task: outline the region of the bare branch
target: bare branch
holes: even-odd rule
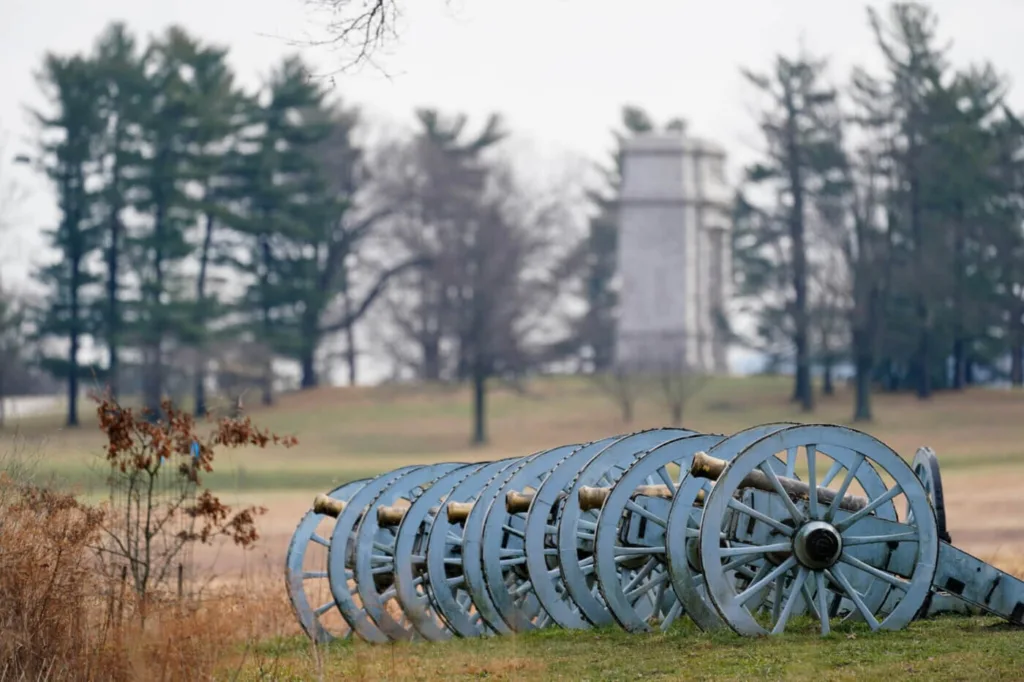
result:
[[[342,72],[366,63],[373,63],[373,56],[390,41],[397,37],[396,25],[400,12],[397,0],[305,0],[307,6],[313,9],[315,14],[324,17],[323,29],[327,37],[307,42],[314,47],[328,47],[349,53],[338,70]]]

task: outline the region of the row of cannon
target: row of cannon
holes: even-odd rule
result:
[[[952,546],[946,527],[938,460],[929,448],[920,448],[910,464],[872,435],[841,426],[776,423],[757,426],[728,436],[671,428],[646,430],[498,461],[407,466],[343,485],[317,497],[297,527],[288,550],[286,576],[289,596],[302,629],[317,643],[354,635],[371,643],[416,639],[431,640],[517,633],[552,626],[581,629],[615,623],[630,632],[665,630],[685,615],[705,631],[728,628],[742,635],[776,634],[809,621],[825,635],[840,621],[864,621],[872,629],[898,629],[929,613],[978,609],[1024,625],[1024,582]]]

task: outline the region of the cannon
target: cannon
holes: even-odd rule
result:
[[[920,448],[909,463],[871,435],[841,426],[776,423],[756,426],[728,436],[673,428],[651,429],[492,462],[409,466],[341,486],[317,496],[294,532],[286,560],[286,588],[303,632],[319,643],[353,635],[372,643],[504,635],[547,627],[582,629],[614,623],[630,632],[665,630],[686,616],[704,630],[731,630],[742,635],[780,634],[799,615],[812,618],[824,635],[842,620],[864,621],[873,629],[897,629],[935,613],[982,611],[1024,625],[1024,582],[954,547],[947,531],[939,461],[930,448]]]

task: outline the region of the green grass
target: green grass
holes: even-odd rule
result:
[[[865,626],[845,626],[823,639],[805,623],[801,633],[764,638],[742,638],[730,633],[705,634],[684,623],[665,634],[628,634],[616,628],[577,633],[552,629],[511,637],[373,646],[355,642],[336,642],[319,651],[324,678],[352,680],[626,680],[647,679],[740,680],[855,680],[952,679],[1019,680],[1024,678],[1024,628],[1014,628],[989,618],[942,617],[914,623],[903,631],[871,633]],[[306,639],[292,638],[261,643],[245,655],[238,679],[308,680],[318,677],[317,658]]]
[[[577,376],[533,380],[522,394],[499,386],[490,392],[488,422],[490,443],[481,449],[469,446],[470,400],[466,389],[436,386],[329,389],[283,396],[276,407],[250,411],[257,424],[282,434],[297,434],[301,444],[291,452],[276,448],[220,453],[211,482],[215,489],[251,492],[262,490],[323,490],[326,486],[406,464],[439,461],[475,461],[527,454],[547,448],[667,424],[667,413],[655,385],[646,390],[631,424],[622,423],[616,402],[593,381]],[[878,436],[908,458],[920,444],[935,446],[945,469],[1024,466],[1024,392],[973,390],[964,393],[940,395],[925,404],[908,395],[876,395],[874,423],[858,426]],[[790,384],[786,377],[715,378],[687,403],[684,425],[697,431],[729,433],[760,423],[779,421],[846,423],[851,415],[852,395],[843,387],[832,397],[820,397],[814,414],[801,414],[788,399]],[[86,492],[102,486],[104,475],[95,467],[103,444],[87,402],[82,408],[82,427],[76,430],[62,429],[57,416],[36,417],[13,423],[0,436],[0,453],[15,446],[37,457],[39,470]]]

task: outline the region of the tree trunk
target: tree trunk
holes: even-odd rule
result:
[[[125,123],[119,115],[116,119],[113,135],[113,166],[111,170],[110,189],[109,241],[107,254],[106,313],[108,318],[107,323],[106,337],[108,360],[108,372],[107,385],[112,396],[116,399],[119,394],[119,354],[122,324],[119,298],[120,276],[120,253],[123,231],[122,216],[125,200],[122,184],[123,176],[122,157],[125,129]]]
[[[1015,387],[1024,387],[1024,302],[1016,302],[1010,308],[1009,334],[1011,359],[1011,385]]]
[[[144,405],[150,412],[149,419],[155,421],[159,418],[161,411],[161,401],[163,393],[162,368],[162,348],[159,341],[154,341],[145,352],[144,372],[145,372],[143,383],[144,389]]]
[[[787,165],[789,185],[793,203],[789,222],[792,254],[792,283],[794,290],[794,321],[795,325],[794,342],[796,353],[795,384],[795,394],[804,412],[811,412],[813,408],[813,395],[811,379],[807,282],[807,271],[805,235],[804,194],[801,152],[798,138],[796,105],[788,83],[785,96],[787,113],[786,127]]]
[[[441,371],[440,345],[438,339],[432,336],[426,337],[421,342],[422,352],[422,380],[430,382],[440,381]]]
[[[72,264],[72,279],[70,297],[70,305],[71,327],[69,335],[67,394],[68,401],[66,423],[67,427],[75,427],[79,426],[78,411],[79,373],[78,355],[80,346],[79,317],[79,293],[78,278],[80,265],[77,261]]]
[[[193,412],[196,417],[201,417],[206,416],[208,412],[205,383],[206,375],[206,368],[205,357],[201,356],[199,360],[195,371],[193,393],[194,407]]]
[[[116,399],[119,393],[119,359],[120,329],[121,325],[118,294],[119,286],[118,278],[119,258],[119,225],[115,224],[112,228],[110,251],[108,255],[107,314],[108,318],[107,341],[108,363],[108,376],[107,383],[112,397]]]
[[[1018,340],[1013,343],[1011,350],[1011,385],[1019,388],[1024,386],[1024,341]]]
[[[932,390],[931,375],[931,316],[925,288],[927,286],[926,263],[927,254],[924,248],[924,230],[921,194],[921,182],[918,172],[918,144],[915,131],[916,113],[911,111],[911,129],[908,133],[907,172],[909,183],[910,227],[913,236],[914,254],[914,268],[918,290],[916,294],[916,312],[918,327],[918,343],[913,363],[916,370],[916,392],[919,399],[925,400],[931,397]]]
[[[350,338],[347,342],[345,353],[345,359],[348,372],[348,386],[355,386],[358,384],[357,363],[357,356],[354,344],[354,338]],[[351,330],[347,330],[346,336],[354,336]]]
[[[872,420],[871,401],[871,385],[873,366],[873,360],[869,345],[869,334],[864,330],[854,330],[855,376],[855,402],[853,418],[854,422],[868,422]]]
[[[823,387],[822,391],[824,395],[830,396],[834,395],[833,368],[834,363],[831,355],[826,354],[823,361]]]
[[[261,307],[264,336],[268,343],[267,352],[268,357],[264,365],[261,383],[261,401],[264,406],[269,406],[273,404],[273,356],[271,347],[269,343],[271,336],[270,304],[269,297],[269,273],[271,265],[271,254],[269,240],[264,236],[260,238],[261,255],[263,270],[261,277],[262,293]]]
[[[474,370],[472,379],[473,383],[473,396],[474,400],[473,411],[473,431],[472,444],[477,446],[486,444],[487,440],[486,429],[486,372],[484,372],[482,367],[476,366]]]
[[[0,365],[0,431],[4,428],[6,417],[6,383],[4,373],[4,368]],[[0,358],[0,362],[2,362],[3,358]]]
[[[200,266],[196,284],[197,309],[196,320],[197,328],[204,330],[199,333],[205,335],[206,323],[209,316],[206,306],[205,286],[207,279],[215,225],[215,220],[212,213],[207,213],[206,217],[203,241],[200,254]],[[197,354],[193,392],[195,416],[205,416],[207,412],[205,384],[207,369],[206,346],[207,339],[202,335],[197,345]],[[208,196],[209,188],[203,193]]]
[[[634,408],[632,398],[620,400],[622,419],[625,424],[631,424],[634,419]]]
[[[348,382],[349,386],[357,386],[357,354],[354,330],[354,324],[350,324],[345,327],[344,333],[346,346],[345,351],[345,358],[348,374]],[[346,285],[343,295],[343,312],[346,319],[351,319],[352,311],[352,303],[348,285]]]
[[[678,427],[683,425],[683,405],[681,401],[673,402],[670,407],[670,411],[671,425]]]
[[[927,313],[919,314],[922,326],[919,333],[919,340],[914,362],[914,367],[916,371],[916,394],[919,399],[926,400],[930,398],[933,390],[931,372],[931,355],[930,350],[931,334],[927,326]],[[925,303],[919,304],[923,307]]]
[[[313,347],[307,347],[303,349],[300,360],[301,372],[301,381],[300,385],[303,390],[314,388],[318,385],[318,379],[315,364],[315,355]]]
[[[962,390],[967,384],[967,373],[966,342],[959,337],[954,340],[953,347],[953,359],[954,365],[952,383],[952,390]]]

